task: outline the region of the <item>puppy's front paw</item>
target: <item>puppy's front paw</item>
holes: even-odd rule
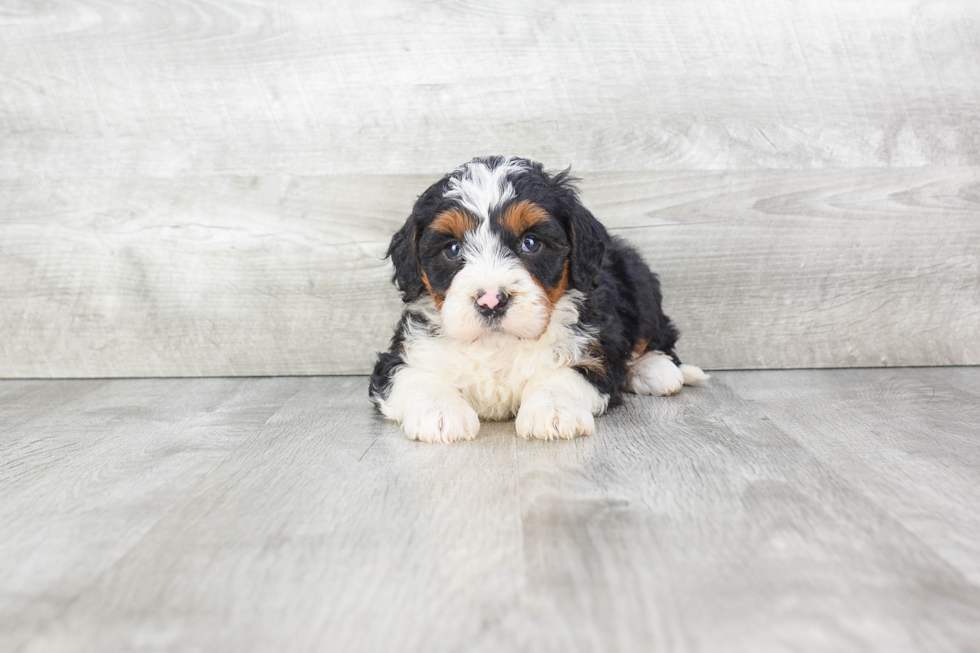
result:
[[[406,411],[402,426],[409,439],[432,443],[439,442],[447,443],[464,440],[472,440],[478,433],[480,426],[479,418],[475,410],[467,404],[440,400],[426,400],[419,403]]]
[[[530,395],[523,400],[517,416],[515,426],[518,435],[523,438],[534,438],[546,440],[559,439],[571,439],[575,437],[595,434],[596,429],[594,417],[588,408],[570,400],[563,400],[549,392],[541,392]]]

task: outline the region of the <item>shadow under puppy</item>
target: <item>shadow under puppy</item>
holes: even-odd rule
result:
[[[405,225],[393,236],[388,252],[395,269],[393,278],[406,304],[388,351],[380,354],[370,381],[370,396],[385,416],[401,424],[408,438],[432,443],[474,439],[482,419],[497,420],[516,416],[517,435],[542,439],[567,438],[595,433],[594,416],[621,402],[622,392],[665,396],[708,379],[699,367],[681,364],[674,350],[679,334],[662,310],[659,281],[632,247],[609,233],[581,203],[568,171],[548,175],[540,164],[525,159],[495,156],[476,158],[435,183],[418,198]]]

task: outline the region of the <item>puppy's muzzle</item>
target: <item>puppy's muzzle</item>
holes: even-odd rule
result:
[[[481,290],[475,300],[476,308],[479,314],[486,318],[495,319],[502,317],[505,313],[509,305],[509,295],[498,288],[494,287],[487,290]]]

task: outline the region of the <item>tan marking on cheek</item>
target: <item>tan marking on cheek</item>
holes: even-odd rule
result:
[[[423,270],[422,275],[423,283],[431,297],[432,297],[437,307],[440,311],[444,300],[444,296],[434,290],[431,285],[429,281],[425,272]]]
[[[568,290],[568,261],[565,261],[565,266],[561,272],[561,277],[558,281],[558,285],[554,286],[550,288],[542,283],[541,280],[529,272],[528,273],[535,285],[542,290],[553,308],[558,302],[558,300],[565,296],[565,291]]]
[[[455,236],[460,242],[468,230],[475,229],[477,225],[475,220],[467,214],[457,209],[449,209],[438,214],[433,220],[429,228],[435,231]]]
[[[569,263],[566,259],[563,269],[562,275],[557,285],[552,288],[546,288],[545,291],[549,299],[553,305],[559,301],[564,295],[568,287]]]
[[[534,225],[544,222],[550,219],[549,215],[544,209],[537,205],[526,200],[523,200],[510,206],[501,218],[500,222],[502,227],[513,234],[518,237]]]
[[[530,275],[535,284],[544,292],[550,303],[550,309],[553,310],[554,306],[564,295],[568,287],[569,262],[565,261],[562,275],[557,285],[553,287],[545,287],[535,275]]]

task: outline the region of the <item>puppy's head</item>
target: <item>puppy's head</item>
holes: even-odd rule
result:
[[[394,235],[388,251],[395,268],[393,280],[408,303],[428,293],[440,311],[445,335],[469,342],[489,333],[500,333],[522,338],[537,338],[547,329],[554,305],[571,288],[587,293],[594,289],[609,236],[600,223],[581,204],[567,171],[552,175],[545,173],[541,164],[518,158],[484,157],[465,164],[426,190],[418,199],[406,224]]]

